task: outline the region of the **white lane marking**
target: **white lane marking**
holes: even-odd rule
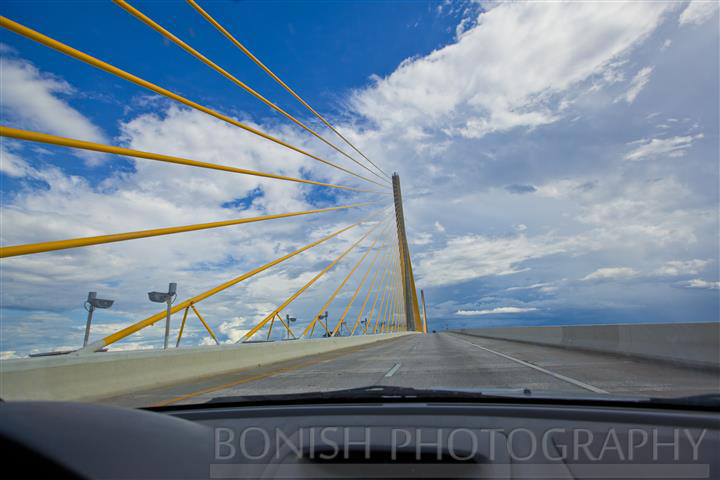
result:
[[[394,375],[400,368],[401,367],[401,363],[397,363],[383,376],[386,377],[390,377]]]
[[[556,378],[575,385],[595,393],[608,394],[609,392],[594,386],[552,371],[524,361],[503,353],[481,346],[460,338],[454,337],[457,339],[481,349],[528,367],[552,376]]]

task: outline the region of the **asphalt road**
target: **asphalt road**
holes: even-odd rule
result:
[[[107,399],[103,403],[130,406],[175,405],[203,402],[222,396],[279,394],[333,390],[374,385],[389,385],[419,388],[470,388],[496,394],[498,389],[529,389],[533,392],[551,392],[559,396],[568,395],[600,394],[658,396],[680,396],[720,391],[720,374],[716,371],[687,368],[650,361],[617,356],[474,337],[453,333],[405,336],[383,342],[230,373],[170,386]]]

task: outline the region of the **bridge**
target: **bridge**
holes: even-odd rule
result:
[[[363,210],[363,217],[277,258],[238,275],[233,272],[222,284],[178,300],[175,283],[165,292],[150,292],[150,299],[165,307],[115,332],[91,341],[94,311],[113,305],[89,292],[84,342],[71,352],[2,361],[0,396],[4,399],[47,399],[90,400],[130,406],[183,404],[224,396],[323,390],[369,385],[393,385],[440,388],[509,388],[524,391],[567,391],[579,394],[598,393],[660,395],[665,392],[694,394],[718,388],[718,324],[614,326],[609,330],[603,326],[527,329],[468,330],[430,333],[423,295],[416,288],[406,230],[400,176],[383,170],[310,105],[194,0],[187,0],[199,15],[299,102],[323,126],[323,132],[296,118],[126,1],[116,0],[118,6],[256,99],[331,150],[344,162],[332,161],[133,74],[10,19],[0,18],[3,28],[192,109],[347,175],[348,183],[331,183],[319,180],[202,161],[3,126],[1,137],[214,171],[219,175],[242,175],[303,185],[316,189],[346,192],[354,202],[330,207],[211,222],[0,247],[0,258],[39,254],[190,232],[354,210]],[[288,297],[280,300],[234,344],[222,344],[211,326],[215,320],[203,314],[203,302],[310,250],[323,247],[343,237],[351,244]],[[342,263],[350,269],[306,318],[291,317],[290,306]],[[164,325],[163,347],[153,350],[125,352],[113,350],[114,345],[151,326]],[[200,322],[215,345],[180,348],[188,322]]]

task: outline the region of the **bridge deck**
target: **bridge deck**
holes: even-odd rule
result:
[[[579,394],[601,391],[620,395],[677,396],[720,391],[720,374],[714,371],[694,369],[611,355],[474,337],[450,333],[402,337],[377,344],[312,356],[299,360],[279,363],[251,370],[244,370],[194,381],[107,399],[103,403],[131,406],[196,403],[222,396],[278,394],[342,389],[374,385],[390,385],[420,388],[528,388],[532,390]]]

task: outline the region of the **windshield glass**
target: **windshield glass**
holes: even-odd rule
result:
[[[718,40],[717,2],[215,2],[103,2],[64,2],[6,1],[2,3],[1,135],[2,265],[0,276],[1,399],[74,400],[140,407],[202,403],[218,398],[300,394],[383,386],[519,397],[631,399],[687,397],[720,392]]]

